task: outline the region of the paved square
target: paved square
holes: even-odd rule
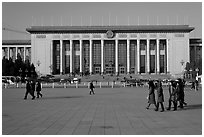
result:
[[[175,111],[155,112],[154,110],[154,106],[151,106],[149,110],[145,109],[147,102],[146,97],[148,93],[147,87],[143,88],[98,88],[95,90],[96,94],[90,96],[88,88],[54,88],[56,89],[49,88],[45,88],[42,90],[43,98],[33,100],[32,101],[30,95],[27,100],[23,100],[25,89],[21,88],[17,89],[2,89],[2,134],[19,135],[25,134],[28,135],[104,135],[129,135],[133,134],[138,135],[153,135],[157,134],[170,135],[176,134],[177,135],[202,135],[202,96],[201,89],[196,92],[187,88],[185,94],[185,100],[189,105],[182,110]],[[168,106],[168,92],[167,88],[164,88],[165,101],[164,105]]]

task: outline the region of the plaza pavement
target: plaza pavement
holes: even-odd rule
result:
[[[147,101],[146,97],[148,93],[147,87],[139,88],[125,87],[127,88],[96,88],[95,90],[96,94],[90,96],[88,88],[46,88],[42,89],[43,97],[32,101],[30,95],[27,100],[23,100],[25,89],[22,88],[2,89],[2,134],[5,135],[63,135],[161,135],[202,135],[202,90],[200,89],[196,93],[194,90],[186,89],[185,96],[185,101],[189,104],[182,110],[175,111],[155,112],[154,110],[154,106],[151,106],[149,110],[146,110]],[[165,101],[163,105],[168,106],[168,92],[167,88],[164,88]]]

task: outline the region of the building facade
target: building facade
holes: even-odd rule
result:
[[[197,72],[200,76],[202,73],[202,39],[196,38],[192,39],[190,39],[190,65],[191,63],[192,67],[194,70],[191,71],[195,71],[197,68],[198,72]]]
[[[11,58],[14,62],[17,58],[17,54],[19,54],[24,62],[27,58],[30,62],[31,60],[31,41],[29,40],[3,40],[2,43],[2,58],[5,57],[6,59],[10,59]]]
[[[185,63],[190,61],[189,48],[189,34],[194,28],[190,27],[187,25],[146,25],[144,26],[33,26],[26,29],[31,35],[31,62],[34,63],[40,73],[45,74],[71,74],[75,73],[82,74],[86,73],[95,74],[149,74],[180,74],[184,69]]]

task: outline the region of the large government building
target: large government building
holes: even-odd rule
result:
[[[187,25],[139,25],[135,26],[32,26],[26,29],[31,35],[31,61],[36,67],[37,71],[43,74],[74,74],[72,73],[83,74],[87,73],[94,74],[148,74],[180,74],[184,69],[186,62],[190,62],[190,57],[189,34],[194,28]]]

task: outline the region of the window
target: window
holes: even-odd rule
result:
[[[120,73],[123,74],[125,73],[125,68],[124,67],[120,67]]]
[[[140,40],[140,50],[146,50],[147,41],[145,40]]]

